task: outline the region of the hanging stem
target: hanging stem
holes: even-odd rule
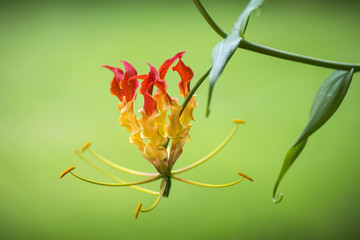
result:
[[[216,32],[222,37],[225,38],[227,37],[228,33],[221,29],[210,16],[199,0],[193,0],[194,3],[202,15],[208,23],[213,29]]]
[[[304,63],[316,66],[324,67],[333,69],[342,70],[350,70],[354,67],[354,72],[360,71],[360,64],[353,64],[338,62],[331,61],[309,57],[280,50],[275,49],[249,42],[242,38],[238,47],[241,48],[263,54],[268,55],[275,57],[292,61]],[[218,33],[221,37],[226,38],[228,34],[220,28],[210,16],[200,2],[200,0],[193,0],[197,8],[204,18],[217,34]]]
[[[360,64],[353,64],[338,62],[331,61],[320,59],[310,57],[292,53],[279,50],[264,46],[249,42],[245,40],[241,40],[239,46],[241,48],[252,51],[267,55],[273,56],[279,58],[308,64],[312,65],[317,66],[335,69],[342,70],[351,70],[353,67],[355,72],[360,70]]]

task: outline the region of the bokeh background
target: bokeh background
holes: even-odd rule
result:
[[[194,70],[197,80],[210,64],[210,54],[213,47],[221,38],[208,26],[191,1],[80,1],[66,1],[2,1],[0,8],[0,133],[0,239],[7,239],[302,239],[356,239],[360,233],[359,140],[360,136],[358,104],[360,100],[360,75],[355,75],[347,96],[342,105],[332,119],[312,137],[303,153],[285,177],[279,189],[285,195],[282,204],[274,204],[271,198],[272,190],[286,152],[305,126],[313,99],[318,88],[332,70],[290,62],[242,50],[236,52],[217,84],[213,96],[211,117],[205,118],[208,83],[204,84],[196,94],[200,104],[195,113],[196,120],[191,130],[192,141],[185,145],[184,152],[175,167],[182,167],[203,157],[218,145],[232,129],[231,119],[243,117],[248,123],[241,127],[232,141],[208,163],[182,175],[186,178],[209,183],[225,183],[237,179],[236,171],[241,171],[253,177],[254,183],[245,181],[236,186],[222,189],[206,189],[174,181],[171,193],[152,213],[141,214],[136,221],[132,216],[138,203],[142,202],[145,207],[151,205],[155,197],[127,188],[102,187],[85,183],[70,176],[60,180],[58,175],[69,166],[76,165],[78,174],[94,179],[105,180],[103,176],[77,158],[73,151],[91,139],[96,150],[115,162],[134,169],[152,171],[153,167],[141,157],[141,153],[127,142],[128,133],[118,125],[117,99],[109,94],[109,85],[113,74],[99,65],[119,66],[120,59],[133,63],[140,73],[148,73],[147,61],[156,67],[176,53],[185,50],[184,62]],[[247,39],[256,43],[305,55],[339,61],[360,63],[359,38],[360,4],[355,1],[296,1],[274,0],[267,1],[261,15],[252,17],[246,33]],[[219,26],[229,30],[248,1],[211,1],[202,1]],[[170,72],[167,79],[173,94],[177,94],[178,76]],[[127,181],[139,178],[111,171]],[[146,186],[158,190],[159,182]]]

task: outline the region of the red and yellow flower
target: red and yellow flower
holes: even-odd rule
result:
[[[141,202],[136,209],[135,216],[136,218],[140,212],[146,212],[152,210],[160,200],[162,196],[168,197],[172,179],[201,186],[210,187],[224,187],[233,185],[239,182],[245,178],[253,180],[245,174],[239,173],[242,178],[232,183],[219,185],[204,184],[180,178],[175,175],[193,168],[208,160],[224,146],[234,134],[237,128],[239,123],[245,123],[241,120],[234,120],[235,127],[229,136],[217,149],[207,156],[199,161],[189,166],[179,170],[173,171],[173,167],[183,150],[184,144],[190,141],[189,132],[191,125],[191,121],[195,120],[192,113],[198,104],[190,91],[190,82],[194,75],[192,69],[183,63],[182,58],[185,52],[180,52],[171,58],[165,61],[158,70],[148,63],[150,69],[148,74],[139,75],[134,67],[126,61],[122,61],[125,71],[111,66],[103,66],[113,72],[114,76],[111,82],[110,92],[119,99],[118,108],[120,112],[119,122],[130,134],[128,141],[139,149],[144,157],[155,167],[158,173],[148,173],[140,172],[123,167],[107,160],[90,148],[90,143],[85,144],[81,151],[76,152],[80,157],[101,172],[119,183],[104,183],[86,179],[72,172],[75,167],[72,167],[62,173],[61,177],[70,172],[71,174],[80,179],[95,184],[111,186],[128,186],[149,193],[159,195],[153,206],[145,210],[141,210]],[[143,181],[133,182],[129,183],[122,180],[97,167],[86,159],[83,154],[85,150],[101,161],[115,168],[132,174],[152,177]],[[177,72],[180,77],[178,85],[180,91],[180,95],[187,99],[187,104],[184,106],[178,104],[178,99],[170,96],[167,92],[167,83],[165,79],[168,71],[171,66],[173,71]],[[137,185],[153,181],[162,178],[162,182],[160,193],[138,187]],[[138,110],[139,114],[134,113],[134,101],[136,101],[138,87],[140,93],[144,99],[144,104],[142,108]],[[176,61],[178,62],[173,66]]]
[[[142,75],[137,75],[137,72],[133,66],[127,62],[123,61],[125,69],[125,74],[121,69],[108,66],[104,66],[112,71],[115,75],[111,84],[111,93],[119,98],[121,102],[117,105],[121,113],[119,121],[121,126],[125,127],[130,134],[129,142],[137,147],[148,161],[153,164],[159,173],[165,175],[170,173],[173,166],[180,155],[184,144],[190,140],[189,135],[189,131],[191,126],[190,122],[194,119],[192,112],[198,104],[193,96],[180,117],[182,106],[178,104],[178,99],[169,96],[167,92],[167,83],[165,80],[166,74],[173,63],[178,60],[176,65],[172,69],[178,73],[181,79],[178,85],[180,90],[180,95],[186,98],[190,91],[190,81],[194,75],[190,67],[186,66],[181,59],[185,52],[180,52],[173,57],[165,61],[158,70],[149,64],[150,70],[148,74]],[[144,98],[144,106],[139,110],[140,118],[137,117],[133,109],[133,103],[137,98],[136,90],[140,86],[140,93]],[[170,148],[166,149],[167,144],[170,144]],[[142,80],[141,87],[138,79]]]

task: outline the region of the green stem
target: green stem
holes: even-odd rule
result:
[[[354,72],[360,71],[360,64],[353,64],[337,62],[314,58],[296,54],[275,49],[260,45],[252,43],[242,39],[238,47],[241,48],[263,54],[268,55],[279,58],[308,64],[318,66],[335,69],[342,70],[350,70],[354,67]],[[199,11],[208,23],[213,29],[217,33],[222,37],[226,38],[228,34],[220,28],[210,16],[200,2],[200,0],[193,0],[195,4]]]
[[[210,16],[205,9],[199,0],[193,0],[194,4],[195,4],[199,11],[208,23],[213,29],[216,32],[222,37],[225,38],[227,37],[228,33],[221,29]]]
[[[341,70],[351,70],[353,67],[355,72],[360,70],[360,64],[353,64],[338,62],[331,61],[320,59],[310,57],[292,53],[283,51],[252,43],[242,39],[238,47],[248,50],[267,55],[273,56],[279,58],[308,64],[316,66],[324,67],[329,68]]]
[[[209,74],[212,68],[212,66],[210,66],[207,70],[196,83],[184,101],[183,105],[182,105],[183,107],[180,112],[179,117],[180,118],[183,112],[191,98],[195,93],[200,86],[204,81]]]

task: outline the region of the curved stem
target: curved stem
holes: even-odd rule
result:
[[[208,23],[213,29],[216,32],[222,37],[225,38],[227,37],[228,33],[221,29],[210,16],[205,9],[199,0],[193,0],[194,4],[195,4],[199,11]]]
[[[243,39],[242,39],[238,47],[241,48],[263,54],[275,57],[292,61],[304,63],[316,66],[324,67],[333,69],[342,70],[346,70],[348,71],[354,68],[354,72],[360,71],[360,64],[353,64],[338,62],[331,61],[309,57],[301,55],[283,51],[249,42]],[[221,36],[221,37],[226,38],[228,34],[219,27],[209,15],[203,6],[200,2],[200,0],[193,0],[196,6],[202,15],[215,32]]]
[[[267,55],[273,56],[279,58],[308,64],[316,66],[324,67],[329,68],[341,70],[351,70],[353,67],[355,72],[360,70],[360,64],[353,64],[338,62],[331,61],[320,59],[310,57],[292,53],[260,45],[244,40],[241,40],[239,47],[248,50]]]
[[[204,81],[209,74],[212,68],[212,66],[210,66],[207,70],[200,78],[196,83],[184,101],[183,105],[182,103],[182,108],[180,112],[179,117],[180,118],[187,105],[191,98],[195,93],[200,86]]]

